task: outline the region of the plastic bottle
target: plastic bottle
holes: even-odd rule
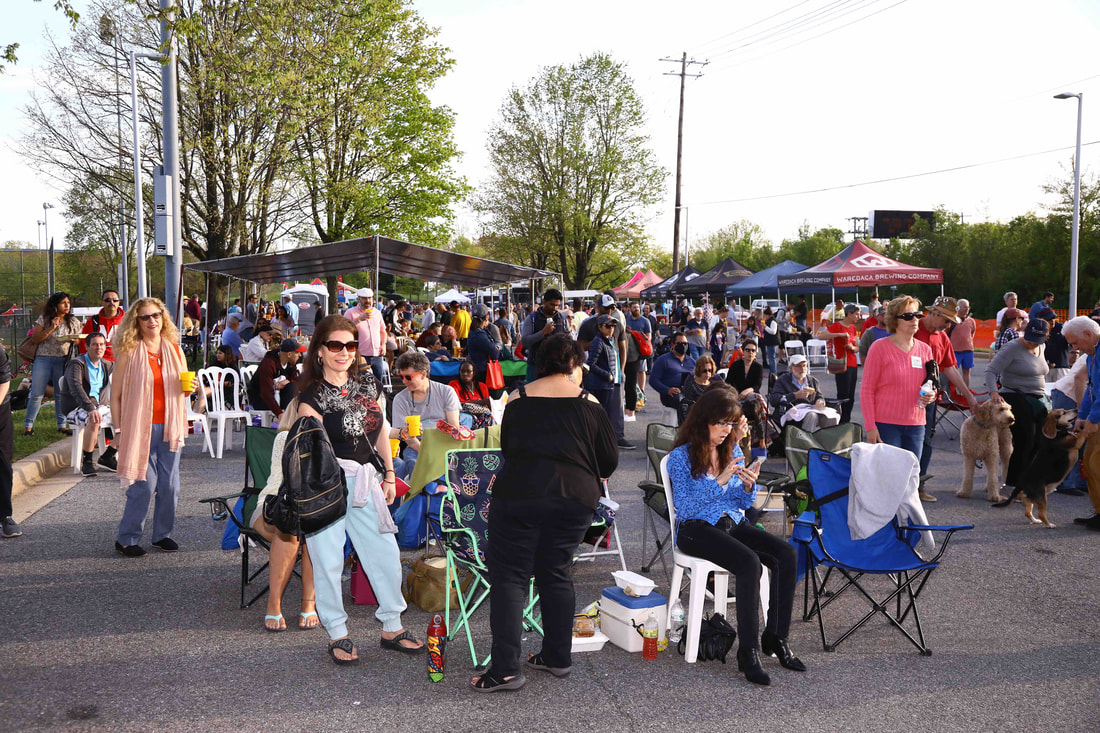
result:
[[[441,682],[444,678],[445,652],[447,629],[442,615],[437,613],[433,615],[427,629],[428,667],[428,674],[430,682]]]
[[[930,380],[926,380],[921,386],[920,391],[920,399],[918,399],[918,404],[922,407],[924,407],[923,399],[928,396],[934,394],[935,390]]]
[[[658,649],[658,626],[657,621],[653,613],[650,613],[643,625],[642,631],[643,641],[643,658],[647,660],[653,660],[657,659]]]
[[[674,600],[669,612],[669,624],[668,639],[669,643],[674,645],[679,643],[682,637],[685,624],[685,616],[684,609],[679,598]]]

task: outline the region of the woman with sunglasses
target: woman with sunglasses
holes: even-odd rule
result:
[[[921,386],[926,378],[925,364],[934,358],[929,345],[915,338],[921,316],[921,302],[914,297],[902,295],[888,302],[885,315],[885,326],[889,335],[872,343],[864,366],[860,396],[861,409],[866,427],[866,441],[870,443],[882,442],[910,451],[920,460],[924,439],[926,420],[926,406],[935,399],[935,393],[921,396]]]
[[[370,464],[376,452],[386,469],[380,479],[384,502],[392,504],[397,490],[385,417],[377,401],[368,395],[358,377],[359,361],[356,325],[342,316],[334,315],[322,318],[311,340],[299,382],[298,417],[314,417],[322,423],[343,468],[352,494],[361,470]],[[381,531],[381,523],[391,520],[387,511],[382,517],[371,499],[357,507],[350,496],[346,515],[323,530],[306,535],[305,540],[313,563],[316,608],[320,621],[330,636],[329,654],[337,665],[358,664],[358,651],[347,635],[347,616],[343,604],[341,578],[344,562],[345,533],[350,537],[379,602],[375,617],[382,623],[381,648],[415,655],[423,650],[423,644],[402,628],[401,615],[406,607],[400,588],[402,577],[399,551],[394,533]]]
[[[739,394],[748,391],[760,392],[763,379],[763,371],[761,363],[757,360],[758,348],[757,341],[752,338],[746,338],[742,343],[742,358],[732,362],[727,372],[726,382],[735,388]]]
[[[677,520],[675,545],[685,553],[711,561],[735,575],[738,642],[738,668],[751,683],[770,685],[770,676],[762,669],[757,650],[777,656],[783,668],[805,672],[806,666],[793,655],[787,643],[796,581],[796,553],[791,545],[746,521],[745,512],[755,501],[758,470],[746,465],[742,443],[750,430],[736,393],[727,385],[717,383],[702,394],[680,429],[667,462]],[[770,603],[763,635],[759,635],[759,587],[762,564],[770,570]]]
[[[45,395],[47,387],[52,385],[56,394],[72,345],[68,338],[83,331],[83,322],[71,313],[71,300],[68,293],[56,292],[47,300],[42,313],[35,322],[30,337],[37,349],[32,367],[31,392],[24,420],[24,435],[32,435],[35,421]],[[73,432],[64,427],[64,415],[59,409],[56,415],[57,431],[70,436]]]
[[[115,550],[127,557],[138,557],[146,554],[140,543],[144,521],[150,501],[156,495],[153,517],[152,545],[165,552],[176,552],[180,547],[171,537],[180,487],[179,460],[187,430],[186,403],[189,393],[183,392],[180,373],[187,370],[178,332],[163,302],[155,298],[143,298],[136,302],[120,323],[114,345],[116,361],[111,388],[111,410],[117,453],[117,473],[127,490],[125,507],[116,538]]]

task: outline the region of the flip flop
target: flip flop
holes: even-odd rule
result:
[[[264,628],[268,633],[279,633],[287,630],[282,614],[274,616],[270,615],[265,615],[264,620],[265,621]],[[268,627],[266,623],[269,620],[278,622],[279,625],[275,628]]]
[[[356,649],[350,639],[345,637],[345,638],[331,642],[328,648],[329,653],[336,665],[347,666],[358,665],[360,661],[358,657],[349,659],[342,659],[336,656],[335,650],[339,649],[350,655],[355,653]]]
[[[523,675],[518,675],[508,680],[504,680],[485,673],[475,682],[471,682],[470,685],[475,692],[482,693],[490,693],[494,692],[518,690],[524,686],[526,679]]]
[[[314,610],[309,612],[302,612],[299,614],[300,618],[298,628],[302,630],[308,630],[316,628],[319,624],[319,618],[317,623],[309,624],[307,621],[310,617],[317,618],[317,614]]]
[[[401,644],[401,640],[407,640],[413,642],[419,642],[407,629],[400,634],[390,639],[384,637],[380,638],[380,646],[384,649],[395,651],[410,655],[417,655],[425,651],[425,647],[422,643],[420,647],[408,647]]]

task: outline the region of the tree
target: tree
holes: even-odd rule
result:
[[[524,88],[514,87],[507,96],[488,138],[491,174],[474,205],[485,218],[485,228],[498,248],[493,249],[495,257],[560,271],[568,288],[583,288],[617,268],[601,250],[602,265],[595,257],[598,249],[609,248],[623,257],[644,242],[645,209],[659,201],[667,172],[658,165],[644,130],[645,110],[624,65],[600,52],[573,64],[547,67]]]
[[[732,258],[750,270],[756,272],[776,264],[775,252],[760,226],[747,220],[740,220],[703,237],[701,244],[695,246],[694,251],[688,253],[692,265],[701,272],[709,270],[727,258]]]

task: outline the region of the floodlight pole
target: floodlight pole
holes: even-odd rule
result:
[[[1078,275],[1080,200],[1081,141],[1083,93],[1060,93],[1053,98],[1060,99],[1077,98],[1078,108],[1076,135],[1076,145],[1074,161],[1074,197],[1071,242],[1071,248],[1069,308],[1069,318],[1077,316]]]
[[[132,113],[134,182],[135,218],[135,241],[137,268],[137,299],[148,298],[147,276],[144,243],[143,197],[141,181],[141,165],[139,139],[136,70],[137,58],[155,59],[159,62],[163,58],[158,54],[154,54],[130,51],[130,66]]]

